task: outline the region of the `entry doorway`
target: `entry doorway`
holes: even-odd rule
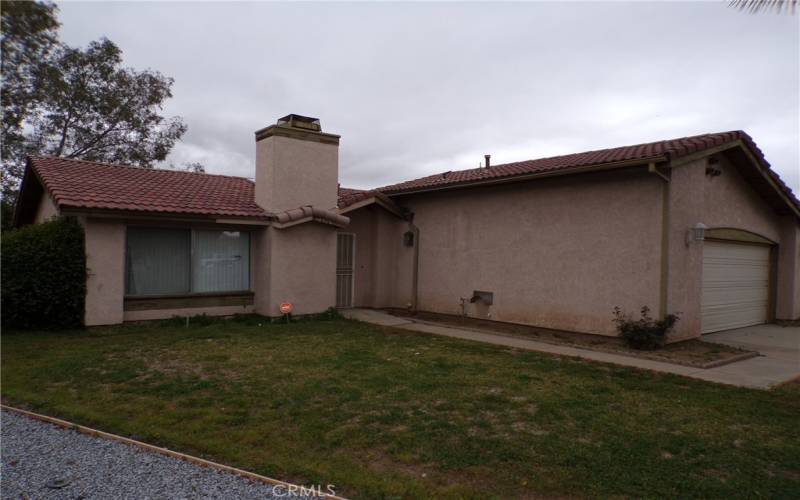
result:
[[[337,254],[336,277],[336,308],[348,308],[353,307],[354,285],[355,233],[343,233],[341,232],[337,234]]]

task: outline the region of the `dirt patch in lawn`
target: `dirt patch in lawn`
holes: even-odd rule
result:
[[[693,339],[669,344],[660,349],[652,351],[643,351],[630,348],[619,338],[547,329],[531,326],[428,312],[419,312],[412,314],[405,310],[387,309],[393,315],[413,318],[421,321],[478,331],[530,339],[551,344],[560,345],[618,354],[700,368],[709,368],[757,356],[757,352],[749,351],[735,347]]]

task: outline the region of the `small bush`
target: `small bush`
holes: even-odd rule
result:
[[[679,318],[679,313],[665,315],[663,320],[654,320],[650,315],[650,308],[645,306],[640,310],[641,317],[637,320],[625,313],[618,307],[614,307],[614,320],[618,333],[631,348],[642,350],[651,350],[659,348],[665,344],[668,333],[674,326]]]
[[[315,315],[312,315],[314,320],[323,321],[343,319],[343,317],[335,307],[330,307],[322,312]]]
[[[86,260],[83,228],[74,217],[58,217],[49,221],[2,233],[2,273],[0,277],[2,300],[2,327],[27,329],[38,328],[69,328],[79,326],[83,323],[86,288]]]

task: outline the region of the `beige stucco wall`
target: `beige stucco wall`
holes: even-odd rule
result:
[[[703,202],[705,177],[704,166],[692,164],[673,169],[671,173],[671,181],[667,187],[669,191],[668,205],[669,229],[667,248],[668,263],[666,312],[671,313],[680,313],[680,319],[672,335],[674,339],[697,337],[700,331],[700,303],[702,280],[702,243],[691,243],[687,245],[687,231],[704,218]]]
[[[705,160],[701,160],[693,164],[696,172],[705,179],[702,183],[703,189],[702,203],[704,208],[704,223],[710,227],[731,227],[756,233],[776,242],[780,241],[781,235],[781,227],[780,218],[758,193],[751,186],[724,156],[719,156],[720,163],[715,165],[723,171],[718,177],[705,176]],[[692,168],[692,164],[687,167]]]
[[[82,218],[85,231],[87,266],[87,290],[85,306],[85,323],[88,326],[114,324],[123,322],[125,225],[121,222],[107,221],[89,218]]]
[[[473,289],[494,292],[494,305],[488,308],[467,304],[467,315],[574,331],[613,335],[612,310],[616,305],[633,312],[647,304],[657,313],[659,301],[662,195],[662,180],[640,169],[634,172],[597,174],[546,179],[532,183],[425,194],[399,201],[416,214],[415,222],[420,229],[419,309],[454,314],[461,314],[460,297],[470,299]]]
[[[777,274],[776,318],[787,320],[800,319],[800,225],[794,217],[785,216],[780,219],[781,227],[781,237],[778,249],[778,263],[780,270]]]
[[[797,274],[789,256],[797,254],[796,243],[785,238],[792,230],[783,230],[781,217],[776,214],[724,156],[720,155],[717,166],[723,173],[716,177],[706,176],[707,157],[673,169],[670,187],[669,289],[667,308],[669,312],[681,312],[681,319],[677,326],[674,338],[691,338],[699,335],[701,314],[703,242],[686,242],[687,231],[697,223],[702,223],[711,228],[734,228],[757,234],[788,248],[779,254],[777,273],[785,279],[777,288],[778,318],[786,312],[787,304],[792,302],[794,278],[787,282],[787,278]]]
[[[800,228],[796,227],[794,231],[795,239],[794,265],[795,271],[794,277],[795,276],[793,288],[794,288],[794,301],[793,308],[787,307],[784,314],[779,318],[784,319],[800,319]],[[787,297],[791,295],[791,288],[784,288]]]
[[[281,302],[288,301],[294,305],[294,315],[319,313],[335,305],[336,261],[336,230],[331,226],[314,223],[306,223],[285,229],[268,228],[259,240],[258,271],[255,305],[255,312],[268,316],[280,316],[279,306]]]
[[[336,207],[338,196],[338,146],[336,145],[280,136],[272,136],[256,141],[256,172],[255,201],[268,211],[279,212],[305,205],[310,205],[324,209],[332,209]]]
[[[39,224],[59,214],[58,210],[52,198],[47,192],[43,193],[37,209],[36,215],[34,219],[34,223]]]
[[[353,297],[353,306],[358,307],[378,307],[376,300],[376,285],[375,280],[377,275],[376,270],[379,253],[376,247],[377,243],[376,236],[376,215],[374,206],[370,206],[346,214],[350,219],[350,223],[346,229],[341,230],[342,232],[353,233],[355,237],[355,249]]]
[[[377,205],[371,205],[346,214],[350,219],[350,224],[341,231],[355,234],[354,307],[391,307],[408,308],[411,302],[413,263],[413,248],[403,245],[403,235],[409,228],[408,223]]]

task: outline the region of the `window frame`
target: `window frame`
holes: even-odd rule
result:
[[[237,227],[191,226],[175,225],[140,224],[126,224],[125,229],[123,266],[123,300],[137,300],[203,297],[230,296],[253,295],[253,276],[252,271],[253,255],[253,235],[254,231],[249,228]],[[128,238],[130,228],[153,229],[167,229],[177,231],[189,231],[189,250],[187,256],[189,260],[189,292],[172,294],[129,294],[130,267]],[[247,267],[247,289],[203,292],[192,292],[194,284],[194,271],[193,267],[194,257],[195,231],[237,232],[247,235],[247,248],[248,252]]]

